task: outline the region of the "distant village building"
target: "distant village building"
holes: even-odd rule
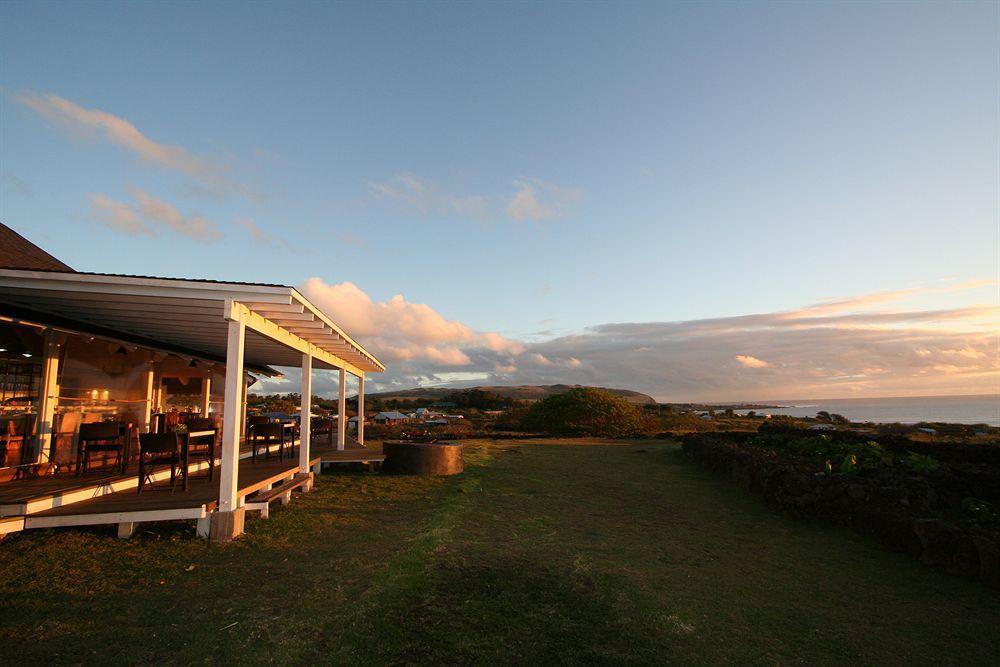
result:
[[[837,430],[835,426],[831,424],[827,424],[817,424],[810,426],[810,430],[819,431],[832,431]]]
[[[406,415],[397,411],[384,411],[376,414],[373,418],[373,422],[380,424],[387,424],[402,423],[407,421],[411,418]]]

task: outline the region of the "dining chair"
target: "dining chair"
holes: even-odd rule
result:
[[[270,457],[270,445],[277,443],[279,446],[279,460],[284,460],[285,436],[286,430],[283,424],[279,423],[266,423],[254,425],[251,436],[252,452],[251,463],[255,463],[259,449],[263,447],[265,460]]]
[[[152,476],[156,465],[170,465],[171,472],[170,476],[171,488],[171,494],[175,490],[178,467],[181,463],[181,454],[180,441],[177,433],[144,433],[139,435],[139,480],[137,494],[141,494],[146,481],[153,485]]]
[[[205,459],[209,464],[208,476],[209,480],[213,480],[214,476],[215,452],[218,433],[218,429],[215,420],[211,418],[189,418],[186,422],[188,436],[188,459],[196,457]],[[211,431],[211,435],[191,436],[190,433]]]
[[[76,471],[77,476],[86,473],[92,454],[100,452],[115,452],[115,457],[114,465],[123,472],[125,467],[125,447],[124,436],[126,432],[126,424],[118,422],[96,422],[92,423],[81,424],[78,436]]]

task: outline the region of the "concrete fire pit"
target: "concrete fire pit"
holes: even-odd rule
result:
[[[385,458],[382,469],[386,473],[425,475],[453,475],[463,472],[464,468],[462,453],[463,444],[454,442],[410,442],[398,441],[385,441],[382,448]]]

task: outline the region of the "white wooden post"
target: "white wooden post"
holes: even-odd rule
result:
[[[221,452],[219,511],[224,512],[231,512],[237,509],[237,482],[238,478],[241,388],[243,383],[243,363],[245,340],[245,325],[242,319],[229,319],[228,328],[223,426]]]
[[[312,355],[306,352],[302,357],[302,370],[300,412],[300,434],[299,467],[300,473],[306,474],[310,472],[309,462],[310,458],[311,428],[311,391]]]
[[[154,405],[154,383],[155,371],[151,361],[143,375],[143,383],[145,386],[145,400],[143,406],[143,411],[140,420],[139,429],[141,433],[148,433],[150,430],[152,412]]]
[[[346,415],[346,370],[342,368],[339,371],[338,419],[337,449],[343,451],[345,447],[347,418]]]
[[[162,383],[163,379],[162,374],[158,371],[154,371],[152,410],[155,412],[162,412]]]
[[[249,375],[244,374],[242,385],[241,411],[240,430],[241,438],[246,437],[247,415],[247,395],[250,384]]]
[[[39,396],[37,434],[38,450],[36,454],[36,462],[41,463],[49,456],[53,433],[55,410],[59,396],[58,375],[60,351],[62,342],[61,337],[52,330],[45,330],[42,367],[42,377]]]
[[[357,437],[358,442],[363,448],[364,444],[364,429],[365,411],[364,404],[365,376],[361,374],[358,378],[358,407],[357,412],[358,414]]]
[[[202,397],[201,416],[205,417],[209,416],[211,395],[211,383],[212,385],[211,375],[206,373],[203,379],[202,386]]]

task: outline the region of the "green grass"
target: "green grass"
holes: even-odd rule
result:
[[[109,529],[38,531],[14,535],[0,544],[0,662],[221,663],[631,663],[849,663],[994,664],[1000,652],[1000,595],[976,583],[947,576],[844,530],[796,521],[766,509],[758,500],[689,462],[671,443],[477,442],[466,444],[466,474],[440,479],[345,473],[321,477],[317,491],[274,511],[269,521],[249,520],[245,538],[228,546],[193,539],[193,526],[150,526],[128,541],[117,540]]]

